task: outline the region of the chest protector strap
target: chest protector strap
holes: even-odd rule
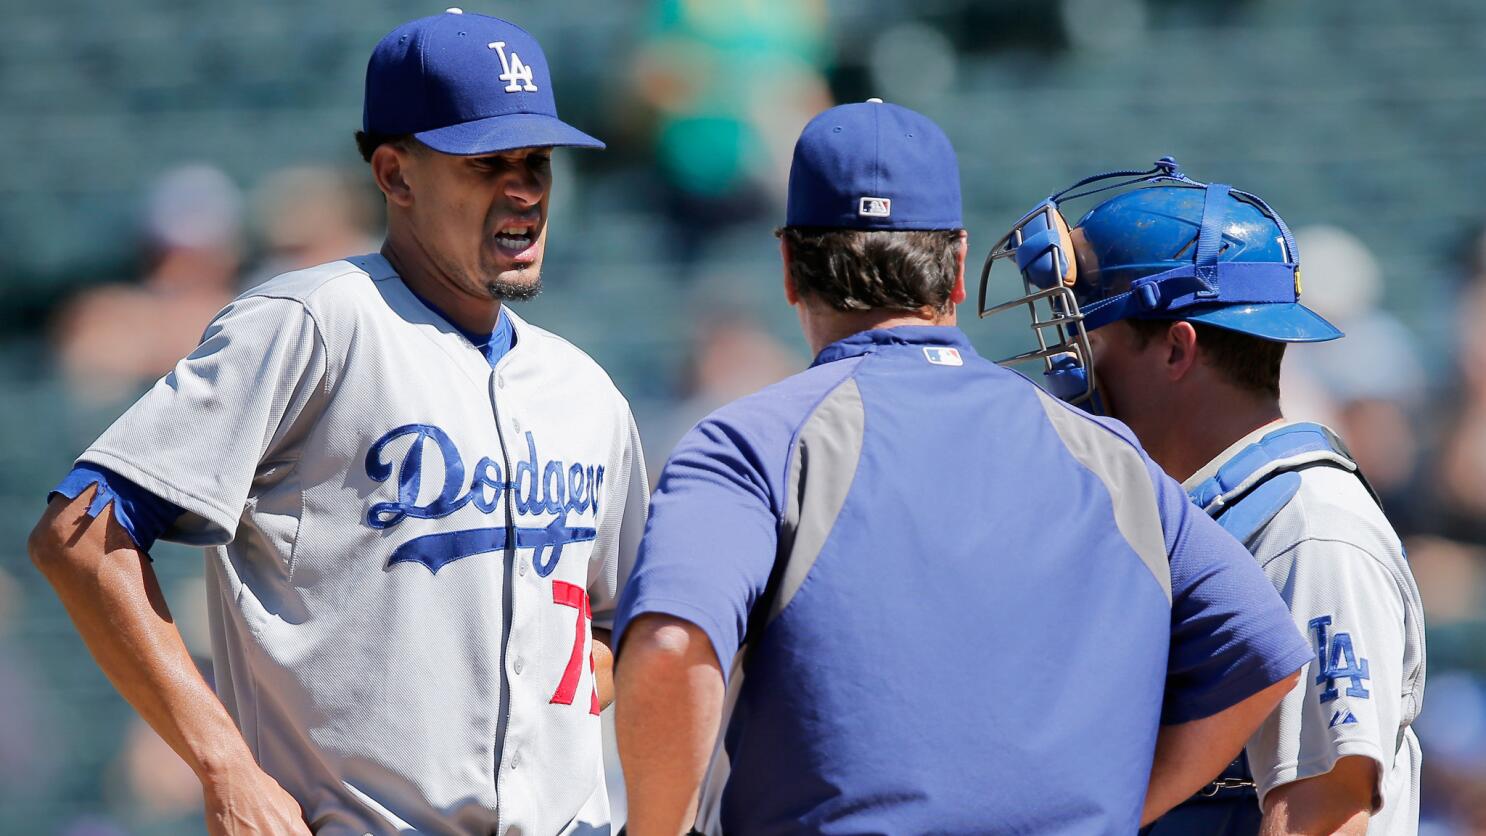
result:
[[[1191,500],[1237,539],[1246,543],[1271,520],[1300,489],[1300,470],[1317,466],[1333,467],[1355,474],[1377,503],[1377,494],[1367,482],[1344,443],[1328,428],[1316,423],[1297,423],[1270,432],[1222,465],[1216,474],[1190,491]]]
[[[1342,441],[1326,427],[1313,423],[1298,423],[1269,433],[1222,465],[1216,474],[1190,491],[1191,500],[1239,541],[1247,543],[1293,498],[1300,488],[1301,470],[1316,466],[1333,467],[1355,474],[1376,502],[1378,498]],[[1196,832],[1227,836],[1253,836],[1259,829],[1256,786],[1243,753],[1209,786],[1142,831],[1142,836],[1187,836]]]

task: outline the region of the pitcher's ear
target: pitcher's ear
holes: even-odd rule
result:
[[[370,162],[375,182],[389,202],[401,206],[409,206],[413,199],[412,188],[409,181],[409,171],[412,156],[407,150],[390,143],[384,143],[376,148],[372,155]]]

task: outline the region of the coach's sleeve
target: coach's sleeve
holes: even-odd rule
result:
[[[634,564],[634,556],[647,515],[649,488],[644,456],[638,431],[631,411],[624,406],[625,425],[618,460],[613,467],[614,476],[606,480],[606,496],[603,517],[599,520],[593,557],[590,562],[589,591],[594,626],[601,629],[613,629],[618,592],[626,582]]]
[[[1367,757],[1377,763],[1376,801],[1386,805],[1385,780],[1392,768],[1402,710],[1405,639],[1405,612],[1399,585],[1383,561],[1360,546],[1337,540],[1305,539],[1273,558],[1264,568],[1277,589],[1289,600],[1295,625],[1309,634],[1313,661],[1307,673],[1260,728],[1246,748],[1261,800],[1273,787],[1329,772],[1340,758],[1353,755]]]
[[[301,303],[293,300],[251,295],[232,302],[209,324],[198,347],[131,407],[79,459],[108,469],[185,511],[161,536],[165,539],[200,545],[227,543],[234,534],[255,478],[268,470],[294,466],[297,462],[278,452],[296,431],[296,419],[320,394],[326,383],[326,351],[316,325]]]
[[[1180,486],[1152,466],[1171,560],[1172,602],[1172,631],[1162,723],[1182,723],[1216,714],[1301,669],[1311,657],[1309,646],[1294,625],[1282,600],[1245,547],[1189,502]]]
[[[744,636],[750,609],[765,588],[775,558],[778,534],[778,520],[770,476],[762,462],[759,447],[726,421],[715,416],[703,421],[683,438],[661,472],[634,570],[621,594],[614,646],[621,649],[623,631],[634,618],[649,613],[673,616],[695,624],[708,635],[725,676]]]

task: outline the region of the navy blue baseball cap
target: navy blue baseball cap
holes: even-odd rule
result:
[[[402,24],[382,39],[374,50],[367,68],[362,130],[380,135],[412,135],[429,148],[450,155],[479,155],[527,147],[563,146],[603,148],[605,144],[558,119],[547,61],[535,37],[509,21],[452,8],[443,13]]]
[[[863,103],[842,105],[824,111],[808,122],[795,146],[789,180],[786,225],[792,227],[831,228],[870,230],[943,230],[963,228],[959,172],[955,153],[946,135],[931,119],[909,109],[871,98]]]

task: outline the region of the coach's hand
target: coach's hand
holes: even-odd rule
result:
[[[252,762],[203,781],[207,829],[210,836],[279,836],[311,836],[312,832],[305,823],[300,804],[271,777]]]

